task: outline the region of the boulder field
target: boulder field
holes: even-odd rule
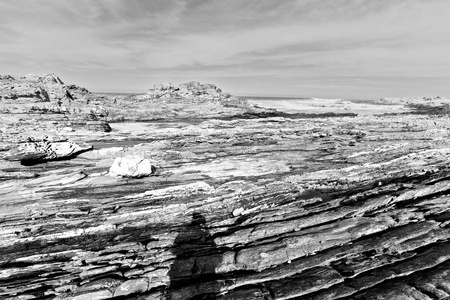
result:
[[[0,76],[0,299],[7,299],[289,299],[444,299],[449,297],[450,251],[450,119],[445,109],[449,100],[438,98],[409,101],[391,99],[374,101],[371,105],[404,105],[406,109],[399,113],[360,115],[339,114],[313,115],[290,114],[250,105],[245,99],[229,95],[213,85],[194,82],[181,85],[159,84],[145,94],[129,96],[98,95],[73,85],[66,85],[55,75],[29,75],[21,77]]]

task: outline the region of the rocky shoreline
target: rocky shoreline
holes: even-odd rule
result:
[[[450,181],[448,172],[450,157],[449,118],[445,110],[447,99],[415,100],[378,100],[377,105],[420,103],[421,115],[414,112],[365,116],[355,114],[313,115],[295,115],[250,105],[246,100],[223,92],[214,85],[193,82],[178,86],[162,83],[143,95],[114,97],[96,95],[80,87],[65,84],[55,75],[21,77],[0,76],[0,299],[367,299],[443,299],[449,296]],[[441,113],[425,113],[423,106],[436,110]]]

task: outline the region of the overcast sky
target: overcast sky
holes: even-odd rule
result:
[[[216,84],[224,90],[238,95],[254,95],[343,98],[374,98],[394,96],[450,96],[450,0],[194,0],[0,0],[0,74],[56,73],[67,83],[75,83],[94,91],[128,92],[144,92],[158,82],[167,81],[178,83],[194,80]]]

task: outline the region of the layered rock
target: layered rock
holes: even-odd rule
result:
[[[21,123],[24,132],[30,130],[25,122],[20,122],[20,120],[34,120],[39,119],[42,127],[46,127],[44,123],[51,123],[56,130],[63,128],[70,127],[70,123],[78,124],[76,127],[94,131],[109,132],[111,129],[106,121],[107,111],[97,103],[96,99],[105,99],[104,97],[90,93],[87,89],[74,85],[65,85],[59,77],[53,74],[41,75],[30,74],[23,76],[15,76],[5,75],[0,77],[0,116],[4,118],[17,116],[16,123]],[[60,124],[59,128],[54,123]],[[93,121],[97,121],[94,125]]]
[[[445,284],[448,267],[448,193],[450,186],[447,173],[450,156],[450,145],[444,137],[448,120],[442,118],[434,119],[438,130],[427,127],[428,118],[415,116],[387,117],[379,118],[311,119],[307,120],[278,118],[204,121],[200,123],[158,123],[118,124],[108,137],[94,139],[100,149],[82,154],[63,168],[51,169],[33,168],[37,177],[2,183],[1,234],[1,297],[44,297],[58,299],[77,299],[125,297],[129,299],[186,299],[201,295],[224,299],[336,299],[340,298],[371,299],[383,294],[389,299],[427,295],[448,296],[439,286]],[[107,173],[116,158],[137,154],[160,165],[158,174],[136,180],[109,177]],[[124,146],[118,147],[110,139],[121,140]],[[140,138],[135,142],[128,130]],[[413,123],[418,130],[410,130]]]
[[[341,116],[308,118],[280,117],[249,118],[238,109],[232,118],[220,118],[211,113],[202,118],[185,119],[183,114],[167,117],[161,121],[111,123],[112,132],[93,132],[80,129],[84,121],[66,121],[60,113],[58,124],[49,123],[47,130],[57,127],[46,139],[51,144],[66,143],[65,137],[92,145],[95,149],[72,156],[70,160],[50,160],[43,164],[21,165],[16,161],[0,159],[0,299],[7,299],[260,299],[444,299],[450,297],[447,286],[450,263],[449,165],[450,161],[449,118],[445,116],[408,114],[346,117]],[[5,159],[25,142],[40,146],[43,140],[29,141],[20,127],[31,129],[47,119],[33,121],[23,114],[19,122],[14,114],[4,114],[2,119],[0,152]],[[221,105],[212,101],[170,96],[165,99],[133,98],[130,105],[154,103],[191,103],[184,110]],[[119,178],[110,176],[110,167],[129,161],[128,157],[139,157]],[[100,117],[114,107],[108,99],[98,98],[95,113]],[[141,161],[150,166],[145,176],[135,179]],[[72,129],[59,129],[60,122]],[[125,107],[118,99],[116,108]],[[161,107],[155,114],[163,116]]]
[[[92,146],[87,144],[80,145],[70,141],[50,141],[45,139],[43,140],[30,140],[29,142],[21,143],[15,148],[8,151],[3,154],[3,159],[11,161],[19,161],[23,164],[30,164],[61,159],[70,158],[79,153],[92,149]]]
[[[75,94],[78,93],[84,95],[89,93],[89,91],[77,87],[73,85],[68,87],[64,85],[64,84],[60,78],[54,74],[42,75],[29,74],[24,76],[18,76],[14,77],[9,75],[0,76],[0,99],[2,102],[7,101],[14,103],[19,103],[23,102],[27,103],[32,102],[47,102],[51,101],[55,102],[67,99],[73,100]]]
[[[195,99],[198,101],[207,100],[218,101],[224,105],[235,106],[248,106],[248,102],[244,98],[236,97],[224,92],[214,84],[205,84],[195,81],[191,81],[177,86],[170,83],[163,83],[155,84],[153,89],[151,89],[146,93],[150,98],[172,99],[178,99],[182,98]]]

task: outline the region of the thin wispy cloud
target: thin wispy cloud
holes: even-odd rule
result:
[[[442,83],[450,79],[450,29],[447,16],[450,11],[450,2],[443,0],[426,1],[418,0],[281,0],[277,1],[267,0],[125,0],[39,0],[0,1],[0,63],[3,73],[59,73],[66,81],[79,83],[93,90],[143,91],[158,81],[169,80],[177,83],[188,80],[202,80],[219,84],[231,92],[243,94],[257,94],[342,97],[371,97],[436,94],[450,94],[450,88]]]

